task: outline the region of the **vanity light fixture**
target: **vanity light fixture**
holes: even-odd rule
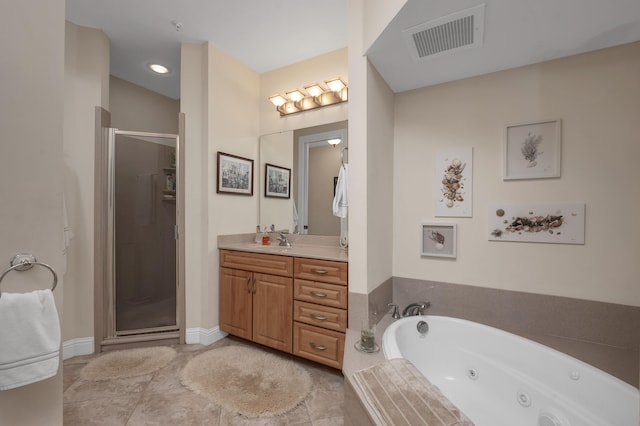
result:
[[[152,63],[151,63],[147,65],[152,71],[158,74],[167,74],[171,71],[167,67],[160,64]]]
[[[325,81],[326,88],[317,83],[304,86],[304,91],[297,89],[285,92],[285,95],[277,94],[270,96],[269,99],[274,105],[281,116],[303,111],[310,110],[326,106],[348,101],[348,88],[346,83],[340,78]]]
[[[305,97],[304,96],[301,91],[296,89],[297,90],[289,91],[291,92],[286,92],[286,97],[290,100],[294,102],[297,102],[303,99]]]
[[[318,83],[307,86],[305,86],[305,91],[311,96],[315,97],[320,96],[323,92],[324,94],[324,90]]]

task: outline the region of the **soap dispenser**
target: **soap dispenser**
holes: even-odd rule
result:
[[[270,245],[270,236],[267,230],[267,227],[265,227],[262,236],[262,245]]]

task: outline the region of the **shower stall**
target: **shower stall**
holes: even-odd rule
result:
[[[109,345],[165,340],[173,342],[182,342],[181,321],[180,264],[180,220],[182,208],[180,161],[180,140],[179,135],[125,131],[109,128],[104,130],[104,168],[102,186],[106,191],[104,195],[105,213],[99,225],[102,230],[103,256],[101,299],[95,303],[101,312],[97,313],[96,340],[100,339],[100,351]]]

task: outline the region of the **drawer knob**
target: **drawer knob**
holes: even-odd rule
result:
[[[327,349],[327,346],[321,345],[316,345],[315,343],[311,342],[310,341],[310,346],[314,349],[321,351],[323,351]]]
[[[328,273],[328,271],[323,269],[311,269],[311,272],[317,274],[323,275]]]
[[[323,298],[327,297],[327,294],[322,292],[312,291],[310,293],[311,295],[316,297]]]
[[[326,321],[328,317],[320,315],[313,313],[309,315],[314,319],[320,321]]]

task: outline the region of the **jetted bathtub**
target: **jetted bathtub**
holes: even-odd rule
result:
[[[553,349],[513,334],[491,327],[465,320],[439,316],[411,316],[396,321],[385,330],[382,341],[385,359],[405,358],[412,362],[431,383],[437,386],[448,399],[460,409],[478,426],[639,426],[639,396],[638,389],[588,364]],[[417,330],[420,320],[428,324],[421,324],[423,335]]]

